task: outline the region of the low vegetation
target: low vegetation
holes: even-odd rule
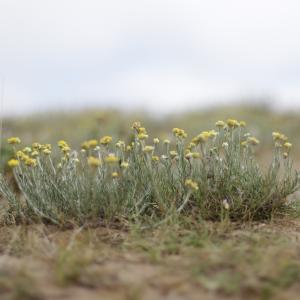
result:
[[[299,242],[300,225],[298,212],[299,176],[293,168],[299,168],[299,157],[292,158],[299,150],[299,116],[295,113],[275,113],[263,108],[248,108],[232,107],[169,116],[164,119],[153,119],[142,115],[94,111],[65,114],[59,113],[4,120],[4,135],[8,143],[2,142],[0,168],[2,175],[0,184],[0,298],[5,300],[44,299],[136,299],[213,299],[298,299],[300,285]],[[248,122],[227,119],[231,115],[237,115]],[[143,119],[143,124],[132,122],[137,119]],[[213,126],[212,120],[228,120],[219,121]],[[133,123],[131,130],[125,127]],[[199,129],[210,129],[199,133]]]
[[[7,164],[12,168],[19,192],[14,191],[7,183],[5,178],[1,177],[0,190],[8,206],[3,218],[6,223],[30,222],[39,220],[56,224],[70,222],[79,224],[102,220],[107,221],[124,219],[131,221],[153,222],[157,224],[186,215],[199,220],[231,220],[235,221],[266,220],[292,209],[295,203],[287,198],[299,188],[299,177],[297,172],[293,170],[290,155],[291,144],[285,135],[278,132],[272,134],[274,143],[273,156],[269,166],[266,170],[260,166],[255,157],[255,149],[261,142],[249,133],[245,122],[229,119],[225,122],[217,120],[215,129],[201,132],[190,140],[183,129],[173,128],[173,140],[166,139],[162,141],[156,137],[150,142],[147,130],[137,121],[132,126],[132,132],[127,142],[120,140],[113,141],[112,136],[104,136],[100,139],[91,139],[83,143],[80,151],[73,150],[65,140],[58,141],[59,156],[52,154],[56,150],[49,144],[34,143],[29,146],[20,146],[21,140],[17,137],[8,138],[8,143],[12,145],[14,154]]]

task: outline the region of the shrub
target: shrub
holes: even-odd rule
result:
[[[58,141],[58,147],[61,153],[59,161],[53,158],[51,145],[42,145],[37,143],[18,151],[20,139],[16,138],[8,139],[16,154],[8,163],[13,169],[14,176],[20,191],[17,196],[13,193],[3,177],[1,177],[0,191],[8,203],[7,217],[15,222],[21,219],[30,220],[37,218],[55,223],[70,221],[81,223],[93,220],[110,220],[116,217],[121,217],[132,220],[149,218],[161,221],[170,216],[186,215],[209,220],[220,220],[226,218],[243,221],[270,219],[274,214],[282,212],[292,205],[285,198],[299,188],[299,177],[297,172],[293,171],[290,156],[291,144],[283,134],[277,132],[273,133],[274,146],[273,157],[269,168],[264,172],[254,157],[254,151],[259,143],[258,139],[247,133],[244,122],[230,119],[226,122],[220,121],[216,122],[216,129],[202,132],[187,143],[187,134],[183,129],[173,128],[174,142],[165,139],[162,143],[156,137],[151,145],[147,144],[148,134],[138,121],[133,124],[133,140],[127,144],[123,141],[113,142],[109,136],[83,142],[81,151],[73,151],[65,141]]]

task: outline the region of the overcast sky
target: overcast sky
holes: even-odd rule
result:
[[[243,97],[274,97],[274,106],[291,107],[300,104],[300,1],[294,0],[170,0],[0,0],[0,75],[5,81],[4,107],[6,112],[27,112],[36,110],[84,107],[88,105],[111,106],[129,109],[144,108],[153,110],[168,111],[226,102]]]

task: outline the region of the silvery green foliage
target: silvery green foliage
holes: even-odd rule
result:
[[[62,223],[72,221],[80,223],[97,220],[110,220],[115,217],[124,217],[131,220],[151,218],[157,220],[162,220],[175,214],[213,220],[220,220],[226,218],[243,221],[249,220],[268,219],[274,214],[282,212],[288,208],[286,197],[299,189],[299,176],[292,168],[292,160],[285,154],[283,145],[276,146],[272,160],[268,169],[263,171],[255,159],[254,150],[258,140],[249,136],[242,127],[225,126],[215,131],[203,132],[195,138],[193,144],[186,146],[186,134],[180,129],[175,130],[175,141],[173,146],[166,143],[160,146],[156,141],[153,147],[146,148],[146,132],[139,136],[139,129],[137,125],[134,137],[134,143],[128,151],[124,145],[108,145],[92,148],[82,152],[71,151],[59,162],[54,162],[50,156],[40,153],[35,167],[21,164],[14,169],[14,174],[20,193],[16,196],[9,187],[3,177],[1,177],[0,190],[9,205],[7,214],[17,220],[21,218],[29,220],[39,219],[55,223]],[[105,157],[113,152],[120,160],[113,164],[105,162]],[[103,162],[98,166],[90,166],[87,159],[92,156]],[[190,178],[197,188],[193,190],[184,183]],[[113,177],[111,173],[117,173],[118,177]],[[125,168],[124,162],[128,163]]]

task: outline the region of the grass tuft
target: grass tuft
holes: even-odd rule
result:
[[[6,221],[11,223],[40,221],[58,224],[71,223],[80,224],[92,221],[103,220],[110,222],[115,220],[150,221],[158,224],[185,216],[200,220],[229,221],[267,220],[278,214],[285,213],[295,206],[295,201],[290,201],[286,198],[299,189],[299,177],[297,172],[293,170],[290,152],[292,145],[283,134],[276,132],[272,134],[274,142],[273,157],[267,170],[262,169],[255,157],[255,148],[259,146],[259,140],[248,132],[245,122],[230,119],[225,122],[217,121],[215,129],[200,132],[197,136],[188,141],[187,134],[183,129],[173,128],[173,139],[161,141],[155,137],[150,144],[148,131],[137,121],[132,126],[132,134],[127,142],[121,141],[114,142],[112,137],[108,136],[83,142],[81,151],[72,150],[65,140],[58,141],[58,159],[50,144],[35,143],[25,147],[20,146],[21,140],[17,137],[10,138],[7,142],[13,146],[14,156],[7,164],[12,168],[20,194],[14,193],[3,177],[0,177],[0,192],[7,202]]]

